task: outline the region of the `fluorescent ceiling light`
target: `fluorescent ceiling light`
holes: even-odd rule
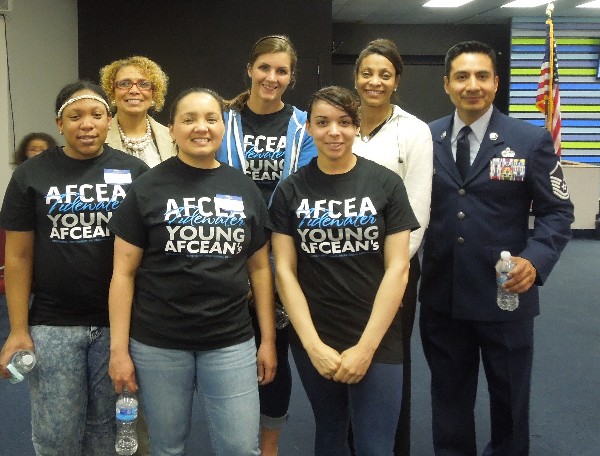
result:
[[[531,8],[540,6],[545,5],[547,6],[550,2],[547,0],[514,0],[501,6],[503,7],[512,8]]]
[[[448,8],[452,7],[452,8],[461,6],[468,3],[472,2],[474,0],[430,0],[422,6],[424,7],[431,7]]]
[[[600,8],[600,0],[594,0],[596,1],[592,1],[576,6],[579,8]]]

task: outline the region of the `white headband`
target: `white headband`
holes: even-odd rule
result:
[[[106,108],[109,113],[110,109],[107,102],[102,98],[98,96],[94,95],[85,94],[75,97],[71,98],[64,102],[60,108],[57,113],[57,117],[60,118],[63,111],[67,106],[73,103],[82,99],[90,99],[98,101],[102,103]]]

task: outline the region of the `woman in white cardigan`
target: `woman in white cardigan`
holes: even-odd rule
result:
[[[378,39],[370,42],[360,53],[355,66],[355,86],[361,101],[360,113],[361,125],[354,142],[353,150],[355,154],[372,160],[396,172],[403,179],[411,206],[416,216],[421,228],[411,232],[409,252],[411,257],[409,277],[401,308],[403,354],[404,358],[402,404],[394,451],[395,455],[410,456],[410,404],[411,370],[410,342],[415,316],[417,292],[417,283],[420,276],[420,265],[417,252],[429,221],[433,165],[433,154],[431,134],[428,125],[391,102],[392,97],[398,86],[403,69],[403,63],[395,44],[391,40]]]
[[[124,151],[141,159],[152,167],[165,160],[175,154],[172,140],[166,127],[153,119],[147,112],[159,112],[164,105],[168,82],[168,78],[158,64],[145,57],[134,56],[112,62],[100,70],[100,78],[102,87],[109,97],[113,111],[117,110],[107,137],[107,142],[111,147]]]

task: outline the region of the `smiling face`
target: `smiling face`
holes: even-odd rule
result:
[[[307,132],[311,135],[318,150],[318,160],[326,164],[328,168],[345,168],[353,160],[352,147],[357,130],[350,115],[345,111],[323,100],[316,100],[312,106],[310,119],[307,123]]]
[[[126,66],[117,71],[115,78],[115,86],[113,89],[113,96],[118,112],[127,115],[145,115],[152,105],[153,97],[153,89],[140,89],[136,83],[128,89],[116,87],[119,82],[127,80],[137,83],[141,81],[147,81],[148,79],[137,66]]]
[[[464,53],[458,55],[451,63],[449,74],[444,77],[444,88],[457,110],[459,116],[468,126],[479,118],[488,110],[494,99],[498,86],[498,77],[495,73],[491,58],[483,53]]]
[[[390,99],[399,82],[399,78],[392,62],[382,55],[376,54],[370,54],[361,60],[355,79],[355,84],[359,95],[361,99],[361,104],[365,104],[371,106],[378,106],[385,105],[390,103]]]
[[[274,52],[260,55],[252,65],[248,67],[248,75],[251,80],[251,100],[259,101],[262,103],[280,103],[284,92],[290,84],[292,73],[290,55],[285,52]]]
[[[221,107],[218,101],[208,93],[202,92],[192,92],[178,101],[173,117],[173,121],[169,128],[170,135],[177,145],[179,150],[179,158],[188,165],[200,168],[212,168],[218,166],[214,156],[220,147],[225,131]]]
[[[84,98],[67,105],[61,113],[61,117],[56,120],[59,129],[64,135],[66,144],[64,148],[65,154],[72,158],[80,160],[91,159],[101,154],[103,144],[105,143],[111,118],[104,104],[97,100]],[[70,98],[74,98],[81,95],[90,95],[98,97],[96,93],[88,89],[74,92]]]

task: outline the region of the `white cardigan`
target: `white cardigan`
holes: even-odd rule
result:
[[[376,162],[397,173],[403,179],[411,206],[420,225],[419,229],[411,232],[409,252],[411,258],[418,250],[429,222],[433,169],[433,150],[431,134],[428,125],[411,114],[394,105],[392,116],[386,123],[368,142],[364,142],[358,133],[354,141],[353,150],[355,154]]]

